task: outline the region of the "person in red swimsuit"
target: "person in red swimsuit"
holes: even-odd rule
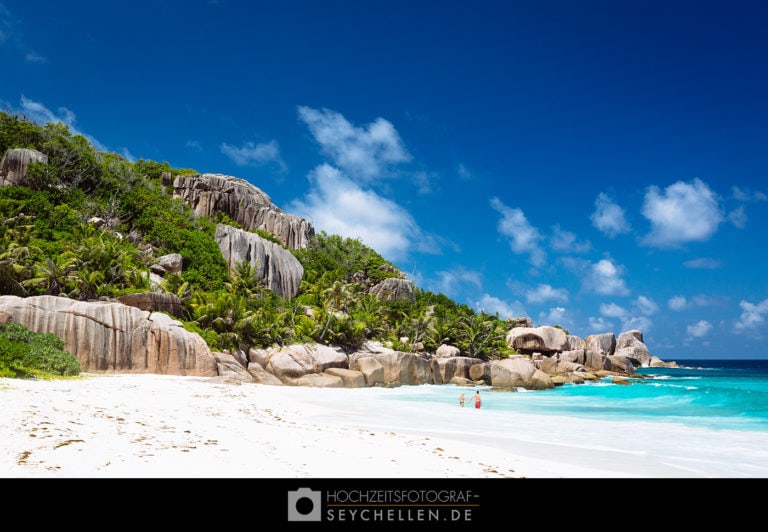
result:
[[[478,390],[474,396],[475,408],[477,409],[481,408],[481,403],[482,405],[480,394]]]

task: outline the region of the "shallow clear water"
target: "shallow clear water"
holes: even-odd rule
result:
[[[685,367],[675,368],[645,368],[638,370],[637,376],[647,377],[637,379],[629,386],[612,384],[609,379],[579,385],[567,384],[551,390],[514,392],[493,391],[488,387],[479,387],[483,400],[483,410],[512,411],[529,414],[566,416],[605,420],[669,422],[712,429],[726,429],[768,432],[768,360],[686,360],[678,362]],[[458,405],[458,395],[463,389],[467,398],[465,408],[474,408],[471,397],[475,390],[454,386],[400,387],[390,398],[394,400]]]

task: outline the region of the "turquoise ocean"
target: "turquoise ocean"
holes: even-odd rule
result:
[[[411,435],[426,445],[429,438],[469,443],[504,453],[509,463],[504,466],[530,476],[561,476],[561,471],[571,471],[568,476],[645,477],[733,477],[768,478],[768,360],[678,360],[678,368],[640,368],[629,385],[613,384],[609,378],[582,384],[565,384],[550,390],[526,391],[500,391],[489,386],[423,385],[391,388],[323,389],[324,394],[316,394],[319,403],[324,395],[334,399],[329,406],[346,401],[345,411],[332,408],[328,415],[368,429]],[[482,409],[476,411],[471,398],[478,389],[483,399]],[[458,396],[463,391],[467,399],[464,407],[459,406]],[[525,470],[533,464],[545,465],[530,474]]]
[[[484,400],[482,408],[503,411],[514,411],[545,416],[568,416],[610,421],[643,421],[666,422],[713,429],[724,429],[768,432],[768,360],[680,360],[678,368],[639,368],[632,385],[613,385],[609,379],[582,384],[566,384],[550,390],[510,392],[494,392],[488,387],[478,387]],[[461,387],[434,386],[402,388],[396,399],[404,401],[455,402]],[[468,407],[472,407],[471,393],[466,393]]]

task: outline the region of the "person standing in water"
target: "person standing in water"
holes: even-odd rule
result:
[[[464,407],[465,397],[464,393],[462,392],[459,397],[459,403],[461,407]]]
[[[482,403],[480,394],[478,390],[474,396],[475,408],[477,409],[481,408],[481,405]]]

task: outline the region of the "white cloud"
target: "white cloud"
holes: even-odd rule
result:
[[[607,304],[601,304],[599,308],[601,315],[605,317],[625,319],[628,315],[628,311],[624,308],[614,303]]]
[[[655,186],[651,186],[646,193],[642,210],[643,215],[651,222],[651,231],[643,239],[643,243],[657,247],[675,247],[687,242],[696,241],[706,241],[715,233],[719,225],[723,220],[723,216],[717,195],[702,180],[696,179],[689,183],[679,181],[669,186],[662,192]]]
[[[613,323],[606,320],[602,317],[589,317],[589,334],[597,334],[607,332],[613,332],[614,328]]]
[[[687,299],[683,296],[674,296],[668,300],[668,307],[672,310],[679,311],[685,309],[687,305]]]
[[[526,292],[526,301],[529,303],[540,303],[551,300],[564,302],[568,301],[568,291],[565,289],[556,289],[548,284],[539,284],[535,289],[531,289]]]
[[[529,223],[521,209],[511,208],[505,205],[497,197],[491,198],[491,207],[502,215],[497,227],[499,232],[503,235],[509,237],[510,246],[513,252],[517,254],[528,254],[530,258],[530,262],[535,266],[542,266],[545,264],[546,256],[540,245],[542,237],[539,231]]]
[[[705,320],[701,320],[695,324],[687,326],[686,331],[689,337],[700,338],[706,336],[710,332],[712,328],[712,324]]]
[[[301,105],[298,109],[299,118],[307,125],[326,156],[330,157],[334,164],[342,169],[354,180],[371,181],[384,175],[388,165],[410,161],[411,157],[403,145],[398,133],[390,122],[380,117],[364,127],[355,127],[340,113],[326,109],[314,109]]]
[[[552,227],[552,235],[550,239],[550,244],[553,250],[574,253],[585,253],[591,249],[591,243],[588,241],[578,242],[575,234],[571,232],[562,229],[558,224]]]
[[[592,222],[593,226],[608,236],[612,238],[620,234],[627,233],[631,230],[630,224],[626,221],[624,210],[617,204],[605,193],[600,193],[595,201],[595,210],[590,218]]]
[[[603,259],[598,262],[591,264],[584,279],[584,286],[587,290],[598,294],[607,295],[627,295],[629,292],[622,277],[623,267],[614,265],[611,260]]]
[[[323,164],[314,169],[309,175],[311,188],[303,200],[295,200],[289,205],[289,209],[296,214],[310,219],[317,229],[351,238],[358,238],[366,245],[374,249],[388,260],[394,261],[402,259],[413,249],[425,252],[434,252],[432,240],[421,231],[413,217],[400,205],[373,192],[360,187],[339,170],[327,164]]]
[[[652,324],[652,320],[645,316],[635,316],[623,320],[622,325],[622,331],[635,330],[639,330],[643,332],[646,332],[651,329]]]
[[[564,307],[555,307],[546,312],[539,313],[539,323],[546,325],[550,325],[570,326],[570,320],[565,316],[566,310]]]
[[[468,270],[463,267],[458,267],[450,270],[439,271],[436,275],[437,279],[432,281],[427,282],[429,289],[435,292],[442,293],[450,297],[455,297],[461,292],[462,288],[469,285],[478,290],[482,289],[482,285],[481,274],[476,271]]]
[[[637,329],[643,331],[649,330],[652,326],[652,322],[648,316],[657,311],[657,306],[652,301],[641,296],[633,302],[633,312],[614,303],[601,304],[599,310],[602,317],[615,318],[621,321],[622,331]],[[636,313],[645,314],[639,316]]]
[[[644,296],[638,296],[634,303],[635,308],[642,314],[647,316],[653,314],[658,311],[658,306],[655,302]]]
[[[196,151],[202,151],[203,149],[201,143],[197,140],[187,140],[185,144],[185,147],[192,149]]]
[[[676,311],[681,311],[687,309],[699,307],[707,307],[717,303],[717,301],[711,297],[707,296],[703,294],[699,294],[689,299],[681,295],[675,296],[669,299],[667,303],[670,309]]]
[[[474,305],[476,310],[485,312],[489,314],[494,314],[498,313],[500,319],[504,319],[522,316],[527,316],[524,306],[520,302],[516,301],[509,303],[505,302],[500,299],[485,293]]]
[[[256,144],[252,142],[246,142],[240,147],[236,147],[223,142],[219,147],[222,153],[239,166],[257,166],[275,162],[284,172],[286,169],[285,165],[280,156],[278,143],[273,139],[269,142]]]
[[[755,304],[742,300],[739,305],[742,310],[742,314],[735,324],[735,328],[738,330],[753,329],[765,321],[765,314],[768,313],[768,299],[764,299],[761,303]]]
[[[747,220],[747,216],[745,212],[744,206],[739,206],[739,207],[730,212],[727,217],[729,222],[731,222],[736,228],[742,229],[746,227]]]
[[[741,188],[733,185],[732,190],[733,197],[738,201],[747,202],[764,201],[768,200],[768,196],[764,193],[760,191],[753,191],[749,189]]]
[[[683,266],[694,269],[718,269],[721,265],[721,261],[712,258],[706,257],[699,258],[690,260],[684,262]]]

